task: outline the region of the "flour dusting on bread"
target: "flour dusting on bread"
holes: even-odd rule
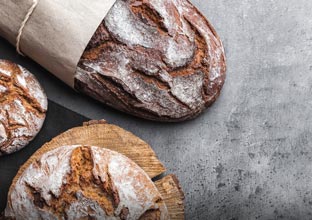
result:
[[[60,147],[45,153],[28,167],[24,171],[19,178],[10,192],[8,199],[8,204],[5,213],[6,217],[12,217],[18,219],[62,219],[63,216],[67,216],[67,219],[80,219],[91,217],[94,219],[149,219],[145,216],[154,213],[155,219],[164,220],[169,218],[167,208],[156,187],[148,176],[141,168],[128,158],[116,152],[103,148],[76,145]]]
[[[47,109],[47,98],[41,86],[34,76],[24,68],[18,65],[8,61],[0,60],[0,156],[3,155],[12,153],[19,150],[25,146],[35,137],[42,127],[45,117]]]
[[[148,119],[162,121],[179,121],[194,118],[215,101],[219,95],[224,82],[226,69],[224,49],[221,41],[213,28],[202,14],[187,0],[117,0],[113,6],[91,40],[78,65],[75,81],[75,88],[79,91],[88,95],[108,105],[125,112]]]

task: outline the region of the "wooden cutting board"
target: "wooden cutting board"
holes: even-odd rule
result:
[[[151,147],[145,142],[131,133],[117,126],[108,124],[104,120],[100,121],[90,121],[81,126],[80,125],[89,119],[68,110],[50,101],[49,111],[46,122],[41,132],[35,140],[28,147],[14,155],[11,155],[0,159],[0,199],[1,211],[5,208],[6,202],[6,198],[9,187],[14,177],[17,173],[21,174],[26,167],[37,157],[45,152],[61,146],[80,144],[104,147],[118,152],[128,157],[138,164],[150,177],[154,182],[160,193],[161,193],[166,204],[171,218],[177,220],[184,219],[184,194],[175,175],[164,175],[166,169],[158,159]],[[56,132],[61,133],[60,135],[56,136]],[[38,146],[43,146],[38,150]],[[44,145],[41,144],[45,139]],[[28,158],[30,159],[25,163]],[[22,164],[24,165],[19,169]]]

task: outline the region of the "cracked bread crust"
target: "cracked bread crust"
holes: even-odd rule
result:
[[[116,152],[104,148],[76,145],[60,147],[45,153],[27,167],[18,178],[16,183],[11,187],[8,198],[8,203],[5,213],[5,217],[13,219],[134,219],[138,219],[142,220],[151,219],[169,219],[167,208],[156,187],[146,173],[137,165],[126,157]]]
[[[0,156],[13,153],[25,147],[37,134],[40,130],[45,119],[47,108],[47,98],[42,88],[36,78],[24,68],[9,61],[4,60],[0,60]]]
[[[91,40],[78,65],[75,81],[75,89],[92,97],[112,107],[139,117],[160,121],[179,121],[194,118],[215,101],[219,95],[225,80],[226,65],[223,44],[213,28],[202,14],[187,0],[117,0],[99,27]]]

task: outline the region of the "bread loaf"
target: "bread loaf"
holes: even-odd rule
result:
[[[213,28],[203,15],[187,0],[117,0],[97,30],[80,60],[75,78],[75,89],[119,110],[148,119],[162,121],[179,121],[193,118],[214,102],[219,95],[225,79],[226,68],[224,51],[221,41]]]
[[[60,147],[44,153],[26,168],[12,185],[8,197],[8,203],[5,212],[5,217],[13,219],[142,219],[169,219],[167,209],[156,187],[146,173],[137,165],[126,157],[116,152],[103,148],[88,146],[75,145],[71,146]]]
[[[11,62],[3,60],[0,60],[0,156],[12,153],[19,150],[25,146],[35,137],[42,127],[45,117],[47,109],[47,98],[42,88],[34,76],[22,67]]]

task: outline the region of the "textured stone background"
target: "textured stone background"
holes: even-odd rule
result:
[[[36,74],[48,93],[49,98],[88,117],[105,119],[131,131],[151,144],[168,169],[168,173],[176,173],[186,193],[186,219],[312,219],[312,61],[312,0],[193,0],[215,27],[225,45],[228,65],[227,80],[220,98],[211,108],[198,118],[189,122],[174,124],[164,124],[145,121],[115,111],[85,97],[80,97],[30,60],[16,56],[13,48],[0,39],[0,57],[13,60],[23,65]]]

